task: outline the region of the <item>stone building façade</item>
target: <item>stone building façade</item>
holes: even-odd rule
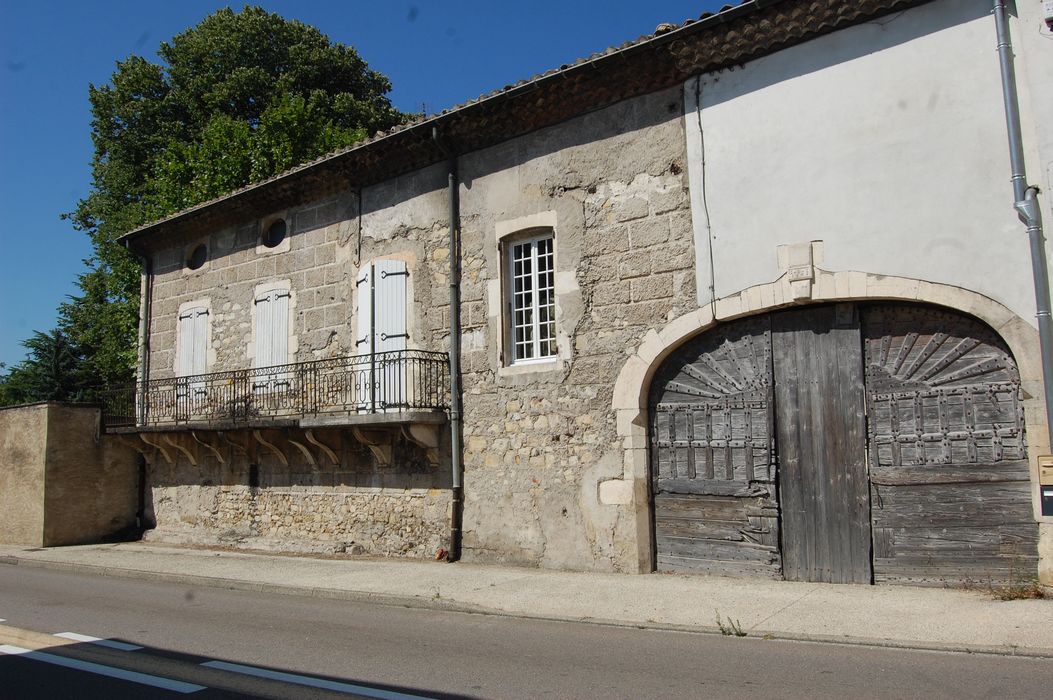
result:
[[[909,385],[919,405],[942,401],[937,428],[918,427],[910,445],[946,444],[940,455],[887,464],[877,445],[909,441],[899,413],[890,437],[863,424],[844,428],[858,446],[833,458],[858,461],[869,514],[882,494],[914,514],[867,515],[861,527],[865,580],[927,581],[1004,576],[1016,566],[1048,574],[1051,520],[1040,514],[1037,456],[1049,452],[1027,274],[1028,258],[1008,201],[996,60],[988,2],[786,2],[736,7],[552,72],[134,231],[125,241],[144,261],[142,378],[132,420],[115,429],[133,440],[148,462],[150,539],[271,549],[428,557],[451,546],[452,484],[463,459],[463,558],[569,569],[635,572],[660,567],[831,581],[820,569],[790,569],[786,559],[828,544],[791,544],[785,498],[789,491],[784,376],[731,362],[743,342],[770,368],[787,338],[851,331],[850,344],[889,343],[897,369],[944,362],[928,378],[961,371],[953,348],[979,347],[1003,374]],[[1031,163],[1050,162],[1050,99],[1040,89],[1048,49],[1018,29],[1039,22],[1032,7],[1014,20]],[[459,265],[463,443],[450,441],[448,378],[427,362],[450,349],[451,252]],[[859,355],[859,410],[878,405],[870,355]],[[838,309],[827,331],[781,312]],[[806,519],[830,530],[859,517],[808,508]],[[935,503],[960,504],[953,523],[924,514]],[[935,54],[968,67],[971,83],[950,76]],[[692,386],[687,399],[661,393],[658,381]],[[887,486],[878,474],[885,467],[919,487]],[[936,168],[949,189],[931,188],[922,167]],[[699,430],[705,416],[708,435],[673,435],[688,421]],[[459,255],[450,246],[451,206],[460,232]],[[760,466],[739,477],[743,457]],[[883,313],[894,330],[872,330]],[[963,249],[947,251],[947,229]],[[992,507],[1011,516],[982,520]],[[833,554],[835,570],[853,556]],[[992,246],[992,232],[1012,240]]]

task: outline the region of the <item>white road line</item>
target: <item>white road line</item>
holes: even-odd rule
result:
[[[268,679],[340,692],[351,693],[366,697],[375,698],[382,700],[420,700],[429,696],[408,694],[353,684],[332,681],[306,676],[220,661],[209,661],[201,664],[203,666]]]
[[[205,689],[205,686],[165,678],[55,655],[31,650],[11,645],[0,645],[0,654],[18,655],[25,658],[55,665],[159,688],[185,694],[193,693]]]
[[[125,651],[134,651],[142,649],[142,646],[90,636],[72,632],[64,632],[60,633],[55,633],[54,636],[80,642],[85,642],[104,647]]]

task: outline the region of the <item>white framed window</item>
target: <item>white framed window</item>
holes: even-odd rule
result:
[[[554,358],[557,354],[556,325],[554,236],[550,231],[542,235],[506,242],[507,272],[507,308],[508,359],[511,364],[532,362]]]

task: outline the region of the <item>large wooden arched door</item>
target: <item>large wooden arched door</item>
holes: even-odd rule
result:
[[[1037,561],[1037,525],[1033,519],[1018,371],[1005,345],[990,328],[968,316],[940,308],[901,303],[869,303],[802,307],[730,322],[689,341],[661,365],[652,384],[649,407],[656,563],[660,570],[692,570],[816,581],[949,583],[967,581],[1008,581],[1033,574]]]

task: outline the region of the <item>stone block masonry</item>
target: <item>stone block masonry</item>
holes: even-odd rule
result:
[[[694,272],[680,89],[639,97],[460,158],[464,426],[465,504],[463,555],[467,560],[584,570],[636,571],[639,567],[636,503],[601,504],[599,483],[624,475],[624,459],[611,400],[619,371],[646,334],[694,307]],[[282,212],[259,212],[259,219],[216,232],[208,240],[216,255],[201,271],[187,272],[181,264],[191,240],[158,243],[154,314],[151,323],[152,375],[161,376],[174,370],[178,306],[207,296],[212,310],[210,371],[251,367],[252,295],[257,285],[287,279],[293,299],[294,362],[356,353],[352,336],[358,315],[355,279],[361,266],[385,257],[405,260],[409,274],[408,347],[446,351],[449,325],[448,286],[449,255],[445,163]],[[297,468],[281,484],[266,477],[283,471],[260,465],[260,487],[249,487],[244,475],[225,477],[216,465],[193,470],[152,464],[153,508],[159,525],[151,537],[263,547],[430,557],[446,535],[449,493],[436,474],[448,474],[448,461],[425,484],[415,467],[399,462],[386,474],[359,445],[354,479]],[[557,356],[534,365],[512,364],[507,351],[507,240],[548,230],[554,238]],[[276,214],[294,222],[286,251],[270,252],[258,248],[258,230]]]

